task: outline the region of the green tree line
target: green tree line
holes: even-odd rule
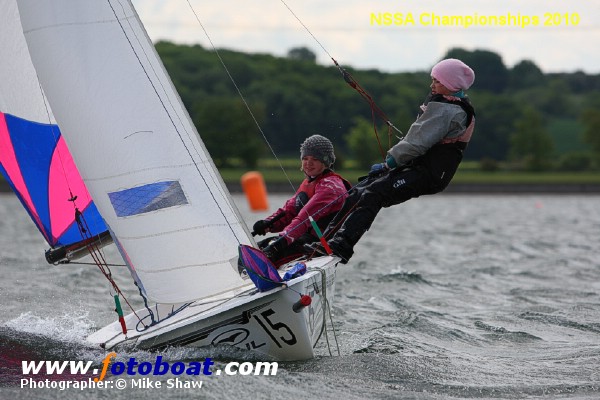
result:
[[[380,118],[373,122],[371,105],[346,83],[337,67],[317,65],[314,53],[306,48],[291,49],[286,57],[221,50],[217,54],[198,45],[180,45],[168,42],[158,42],[156,48],[198,130],[217,165],[227,166],[235,160],[250,168],[255,167],[259,159],[273,152],[279,157],[298,155],[299,144],[308,136],[317,133],[329,137],[335,145],[340,169],[345,161],[352,160],[362,168],[382,159],[382,151],[397,142],[399,134]],[[600,75],[589,75],[582,72],[544,74],[532,61],[524,60],[510,68],[504,64],[500,55],[486,50],[469,51],[457,48],[451,50],[444,56],[462,59],[476,71],[476,81],[469,94],[476,108],[476,130],[465,156],[467,160],[480,161],[483,168],[495,169],[501,164],[517,170],[588,170],[600,167]],[[386,73],[376,70],[361,70],[344,67],[385,113],[390,122],[402,132],[407,131],[429,89],[430,81],[429,71],[417,72]]]

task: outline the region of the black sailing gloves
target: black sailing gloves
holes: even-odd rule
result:
[[[259,220],[253,225],[253,229],[252,236],[259,235],[265,235],[270,227],[276,222],[280,219],[285,216],[286,213],[283,211],[273,217],[269,217],[272,219]]]
[[[263,253],[271,260],[276,260],[280,259],[283,255],[284,250],[288,247],[287,240],[281,236],[275,240],[271,241],[267,247],[263,248]]]
[[[268,232],[266,230],[272,225],[272,221],[268,220],[258,220],[253,226],[253,232],[251,233],[258,235],[264,235]]]

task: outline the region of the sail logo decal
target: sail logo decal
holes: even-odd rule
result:
[[[133,216],[176,206],[188,204],[188,201],[179,182],[177,181],[163,181],[144,185],[115,192],[108,193],[109,198],[117,216],[124,217]]]

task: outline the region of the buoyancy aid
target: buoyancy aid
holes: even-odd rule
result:
[[[428,97],[424,105],[432,101],[459,105],[467,113],[466,129],[462,134],[454,138],[450,139],[445,138],[430,148],[424,155],[419,157],[414,160],[413,165],[417,167],[423,168],[429,172],[431,176],[431,193],[436,193],[445,189],[453,177],[463,157],[463,153],[467,146],[474,128],[475,111],[468,98],[456,98],[450,99],[446,96],[438,94]]]
[[[439,94],[434,95],[430,95],[424,103],[425,107],[429,102],[437,102],[457,105],[461,107],[467,116],[465,131],[460,136],[450,139],[443,138],[439,144],[455,143],[459,146],[461,150],[464,150],[469,142],[472,131],[472,126],[475,115],[475,110],[467,97],[462,98],[446,96]],[[423,111],[421,108],[420,115]]]
[[[346,189],[349,190],[353,187],[352,186],[349,181],[348,181],[338,174],[328,169],[326,169],[323,173],[318,176],[314,178],[308,178],[303,181],[297,191],[295,197],[295,202],[296,212],[300,212],[300,211],[309,200],[314,196],[316,187],[319,182],[323,179],[327,177],[335,176],[341,179]]]

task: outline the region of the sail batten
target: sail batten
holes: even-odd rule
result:
[[[123,257],[151,300],[161,303],[175,303],[189,301],[237,288],[246,284],[230,261],[236,258],[238,245],[253,243],[248,231],[241,221],[235,205],[193,125],[131,3],[120,1],[118,7],[109,2],[82,2],[78,0],[55,0],[48,2],[18,0],[24,32],[34,66],[75,161],[98,208],[116,238]]]

